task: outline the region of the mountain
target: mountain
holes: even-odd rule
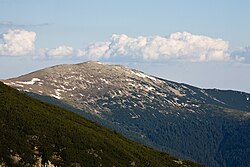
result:
[[[0,166],[38,166],[42,164],[52,167],[53,166],[115,166],[177,166],[202,166],[189,161],[184,161],[171,157],[165,153],[157,151],[139,144],[130,140],[115,132],[113,132],[101,126],[78,115],[55,106],[32,98],[9,87],[0,82]]]
[[[211,89],[202,89],[185,84],[178,83],[158,78],[133,69],[118,65],[109,65],[91,61],[85,63],[70,65],[60,65],[44,69],[23,76],[3,81],[7,84],[18,89],[23,91],[32,96],[67,108],[77,113],[103,125],[111,129],[115,130],[136,141],[163,151],[167,151],[176,156],[196,161],[214,167],[220,166],[221,167],[249,166],[248,160],[250,156],[250,94],[242,92]]]

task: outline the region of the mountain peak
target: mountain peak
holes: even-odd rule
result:
[[[84,62],[81,64],[104,64],[102,62],[98,61],[91,60],[89,61]]]
[[[145,144],[163,150],[169,150],[176,155],[197,160],[210,166],[218,166],[215,148],[219,148],[221,144],[222,140],[227,140],[221,149],[231,149],[232,141],[238,141],[240,135],[226,135],[235,137],[223,139],[223,135],[231,132],[232,126],[237,130],[241,126],[242,122],[250,120],[250,94],[240,92],[203,89],[184,84],[169,81],[152,76],[137,70],[128,68],[123,66],[102,64],[93,61],[77,64],[58,65],[15,78],[3,81],[7,84],[20,90],[30,93],[34,93],[38,96],[50,98],[49,102],[53,101],[57,104],[65,103],[76,109],[78,113],[87,116],[91,115],[89,118]],[[244,132],[242,138],[249,140],[248,134]],[[221,162],[227,162],[232,160],[226,159],[219,157]],[[204,150],[207,150],[207,157],[202,157]],[[243,131],[248,129],[248,124],[244,124]],[[239,149],[239,153],[242,153],[242,149],[237,148],[237,142],[234,148]],[[242,160],[247,158],[241,159],[242,155],[239,154],[238,158]],[[228,150],[223,150],[225,156]],[[216,134],[214,138],[212,134]]]
[[[124,66],[103,64],[103,63],[96,61],[88,61],[80,64],[72,64],[60,65],[49,68],[47,68],[16,78],[3,81],[7,84],[18,88],[27,92],[32,92],[47,96],[51,96],[71,104],[78,109],[83,109],[96,114],[101,114],[106,111],[110,111],[110,105],[106,106],[105,104],[113,103],[111,99],[117,98],[123,101],[118,103],[117,102],[116,107],[130,109],[131,102],[133,106],[141,106],[142,111],[146,107],[151,105],[152,103],[161,107],[158,109],[162,112],[167,112],[166,109],[182,108],[186,110],[192,111],[199,106],[197,103],[204,104],[211,100],[215,104],[225,105],[223,104],[225,103],[208,94],[205,90],[174,82],[164,80],[144,73],[140,71],[128,68]],[[92,103],[97,101],[101,103],[95,104],[93,107]],[[246,97],[245,102],[248,97]]]

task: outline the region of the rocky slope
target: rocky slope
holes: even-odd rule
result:
[[[91,62],[72,65],[60,65],[48,68],[27,75],[3,81],[9,85],[24,91],[36,93],[36,97],[49,96],[57,99],[47,97],[47,101],[61,104],[61,102],[71,105],[76,109],[79,114],[86,116],[108,127],[116,130],[133,139],[142,143],[164,151],[169,151],[173,154],[181,157],[188,158],[212,166],[245,166],[247,157],[250,157],[250,143],[248,139],[250,135],[248,131],[250,118],[250,95],[246,93],[234,91],[223,91],[215,89],[201,89],[189,85],[172,82],[152,76],[136,70],[117,65],[106,65],[99,62]]]

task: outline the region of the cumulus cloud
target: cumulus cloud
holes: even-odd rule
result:
[[[68,46],[57,46],[59,47],[48,49],[50,48],[41,48],[35,49],[36,33],[31,31],[27,31],[22,29],[11,29],[6,32],[0,35],[0,56],[14,56],[31,55],[35,58],[43,59],[50,58],[60,58],[71,55],[76,54],[75,52],[76,52],[72,47]],[[5,24],[9,24],[7,21]]]
[[[33,59],[61,59],[66,58],[68,59],[73,57],[77,55],[78,51],[74,49],[75,48],[68,46],[66,46],[62,45],[64,46],[59,46],[55,48],[40,48],[36,49],[36,50],[33,55]]]
[[[110,42],[98,42],[91,44],[83,50],[78,50],[77,56],[81,57],[82,56],[86,56],[90,58],[99,59],[105,57],[109,57],[111,56],[107,53],[105,52],[109,51],[109,48]]]
[[[34,46],[36,38],[36,34],[35,32],[18,29],[14,29],[16,30],[9,30],[5,33],[1,35],[2,44],[1,42],[0,45],[0,55],[3,56],[17,56],[29,54],[34,50]]]
[[[244,47],[234,51],[231,53],[231,57],[240,62],[245,62],[250,63],[250,46],[246,46],[248,47]]]
[[[72,47],[66,46],[59,46],[59,47],[48,50],[47,53],[48,56],[58,57],[72,55],[74,53],[74,49]]]
[[[194,35],[190,33],[186,32],[178,32],[166,37],[157,36],[151,37],[144,37],[142,36],[135,38],[122,34],[122,35],[113,34],[109,41],[103,42],[99,42],[91,44],[80,52],[79,56],[87,56],[96,59],[106,58],[121,57],[146,60],[148,61],[169,60],[201,61],[224,61],[229,59],[228,50],[229,46],[228,42],[221,39],[217,39],[199,35]]]
[[[63,45],[53,48],[35,48],[36,33],[34,32],[21,29],[12,29],[0,35],[0,56],[15,56],[30,55],[35,59],[52,59],[56,58],[63,59],[63,58],[70,59],[77,59],[78,58],[88,60],[88,59],[97,60],[106,60],[110,61],[114,60],[123,61],[174,61],[189,61],[193,62],[208,61],[233,61],[250,63],[250,46],[229,53],[229,43],[221,39],[198,35],[194,35],[187,32],[179,32],[171,34],[167,37],[155,36],[148,37],[146,36],[132,37],[122,34],[121,35],[113,34],[109,40],[102,42],[96,42],[89,45],[83,49],[76,49],[70,46]],[[3,22],[0,24],[6,25],[13,24],[9,22]]]

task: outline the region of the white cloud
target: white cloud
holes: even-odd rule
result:
[[[50,49],[46,48],[39,48],[35,50],[35,47],[36,33],[31,31],[27,31],[22,29],[10,29],[5,33],[0,36],[0,42],[3,41],[0,44],[0,56],[13,56],[32,55],[35,59],[54,58],[61,58],[67,56],[72,55],[76,52],[75,51],[72,47],[68,46],[59,46],[55,48]]]
[[[228,42],[221,39],[199,35],[195,35],[185,32],[179,32],[171,34],[167,37],[155,36],[151,36],[147,37],[143,36],[136,37],[132,37],[122,34],[121,35],[113,34],[108,41],[92,43],[83,49],[76,49],[70,46],[66,46],[64,45],[53,48],[41,48],[35,49],[36,32],[34,32],[21,29],[12,29],[1,35],[0,36],[0,56],[15,56],[30,55],[36,59],[73,58],[82,57],[85,59],[100,60],[110,60],[108,61],[116,60],[121,61],[125,60],[153,61],[176,61],[176,60],[197,62],[202,61],[227,61],[227,60],[250,63],[250,46],[237,50],[229,54],[229,46]],[[11,24],[8,22],[2,22],[2,24]]]
[[[229,60],[229,55],[228,53],[229,43],[221,39],[217,39],[199,35],[195,35],[185,32],[178,32],[174,33],[167,37],[156,36],[152,37],[145,37],[141,36],[136,38],[133,38],[123,34],[119,35],[113,34],[109,41],[93,43],[83,50],[81,52],[80,56],[87,56],[96,59],[118,57],[123,57],[136,59],[140,59],[149,61],[170,60],[202,61],[222,61]]]
[[[236,61],[250,63],[250,46],[246,46],[248,47],[244,47],[237,50],[231,53],[231,57],[235,59]]]
[[[34,45],[36,38],[36,34],[35,32],[18,29],[13,29],[15,30],[9,30],[1,36],[2,43],[0,43],[0,56],[17,56],[29,54],[34,50]]]
[[[51,49],[48,50],[46,54],[49,56],[56,57],[62,57],[72,55],[74,53],[74,49],[72,47],[68,46],[59,46],[59,47]]]
[[[72,47],[62,45],[64,46],[59,46],[55,48],[42,48],[36,49],[32,56],[34,60],[35,59],[62,59],[66,58],[67,59],[72,58],[81,52],[79,52]]]

